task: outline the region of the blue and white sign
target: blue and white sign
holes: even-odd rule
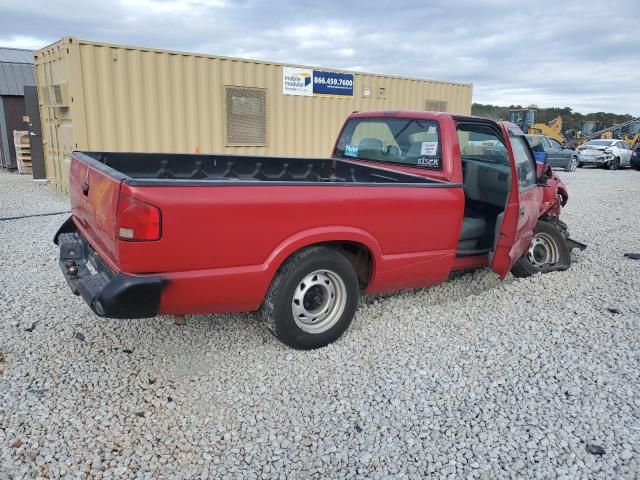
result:
[[[353,74],[342,73],[326,71],[313,70],[313,94],[316,95],[349,96],[353,96],[353,92],[354,78]]]
[[[310,96],[353,96],[354,78],[353,74],[299,68],[283,67],[283,94],[287,95]]]

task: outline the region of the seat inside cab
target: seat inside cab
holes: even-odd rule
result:
[[[458,123],[457,130],[461,151],[465,201],[464,217],[457,247],[457,256],[476,255],[486,253],[492,250],[506,206],[511,186],[511,168],[507,149],[502,138],[500,130],[491,124],[476,122]]]

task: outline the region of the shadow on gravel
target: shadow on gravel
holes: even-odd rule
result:
[[[420,304],[426,306],[442,305],[454,302],[495,289],[502,284],[508,284],[513,281],[513,277],[509,276],[502,282],[488,267],[484,269],[452,273],[445,282],[429,287],[420,288],[373,295],[366,295],[361,298],[361,305],[370,305],[382,301],[394,299],[403,299],[407,297],[418,297]]]

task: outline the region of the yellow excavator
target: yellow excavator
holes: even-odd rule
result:
[[[562,144],[566,143],[565,136],[562,129],[563,125],[563,121],[561,116],[557,116],[546,124],[542,123],[537,123],[532,125],[529,129],[528,133],[533,134],[541,134],[553,138]]]
[[[585,121],[579,134],[571,134],[572,131],[563,132],[563,121],[561,116],[556,117],[546,124],[542,123],[535,123],[535,115],[536,111],[532,109],[511,109],[508,114],[507,120],[518,125],[525,133],[532,134],[541,134],[553,138],[564,145],[569,144],[574,147],[584,143],[594,138],[611,139],[615,138],[623,140],[633,148],[640,142],[640,118],[635,118],[629,121],[606,128],[599,122],[595,121]]]
[[[633,148],[636,144],[640,142],[640,117],[623,123],[614,125],[610,127],[598,130],[587,135],[582,135],[577,141],[577,146],[590,140],[598,138],[603,139],[619,139],[624,141]]]
[[[581,128],[579,133],[580,137],[584,136],[589,135],[597,131],[599,131],[605,128],[603,123],[599,121],[587,120],[582,123]]]
[[[640,142],[640,121],[635,121],[627,126],[624,130],[623,128],[622,139],[633,148]]]
[[[509,111],[507,120],[518,125],[525,133],[532,134],[541,134],[552,138],[563,144],[567,143],[563,131],[563,121],[561,116],[556,117],[546,124],[542,123],[535,123],[535,110],[531,109],[513,109]]]

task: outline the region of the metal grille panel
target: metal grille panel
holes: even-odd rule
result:
[[[446,112],[447,110],[447,101],[435,100],[426,100],[426,110],[429,111],[442,112]]]
[[[266,121],[266,89],[239,87],[226,87],[226,106],[227,120],[226,129],[227,137],[227,145],[243,145],[262,146],[266,145],[267,126]]]

